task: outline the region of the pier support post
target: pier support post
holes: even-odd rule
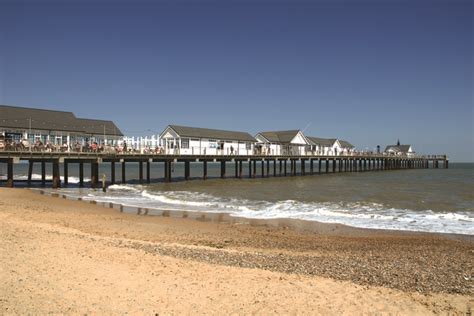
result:
[[[330,160],[326,159],[325,164],[326,173],[329,173],[329,161]]]
[[[270,161],[268,158],[266,161],[266,172],[268,178],[270,174]]]
[[[139,181],[141,185],[143,182],[143,161],[140,160],[139,163]]]
[[[184,164],[184,176],[185,180],[189,180],[190,178],[190,161],[185,161]]]
[[[364,165],[364,171],[368,171],[367,166],[367,159],[364,159],[364,163],[363,161]]]
[[[248,176],[250,178],[252,178],[252,161],[250,160],[249,159],[248,164],[249,169]]]
[[[64,171],[64,175],[63,179],[64,185],[68,186],[68,162],[65,160],[64,159],[63,165]]]
[[[252,177],[255,178],[256,178],[257,166],[257,160],[253,160],[253,172]]]
[[[165,181],[167,182],[171,182],[172,180],[172,161],[167,161],[166,164],[167,173],[167,177]]]
[[[59,161],[56,160],[52,162],[52,169],[53,173],[52,184],[52,188],[55,189],[56,189],[61,187],[60,174]]]
[[[304,159],[302,159],[300,160],[301,164],[301,175],[304,176],[306,175],[306,160]]]
[[[42,186],[45,186],[46,182],[46,165],[45,161],[41,161],[41,176]]]
[[[239,178],[239,161],[235,160],[234,162],[235,174],[235,178]]]
[[[336,160],[334,159],[332,159],[332,172],[335,173],[336,171]]]
[[[320,157],[318,160],[318,173],[321,174],[322,164],[322,160]]]
[[[207,161],[203,161],[203,180],[206,180],[208,176],[207,173]]]
[[[115,166],[115,161],[111,161],[111,184],[114,185],[116,181]]]
[[[449,161],[447,160],[445,160],[445,169],[448,169],[449,167]]]
[[[276,159],[274,159],[273,162],[273,176],[276,177],[276,172],[277,174],[276,167]]]
[[[279,160],[279,175],[281,178],[282,174],[282,167],[283,161],[281,160]]]
[[[313,175],[314,173],[314,160],[312,159],[310,159],[310,174]]]
[[[287,160],[284,160],[284,176],[287,176]]]
[[[29,162],[28,175],[28,185],[31,185],[32,176],[33,172],[33,169],[34,161],[30,160]]]
[[[242,178],[243,170],[243,162],[241,159],[239,162],[239,178]]]
[[[91,184],[92,188],[97,188],[98,181],[99,167],[98,163],[96,161],[92,161],[94,162],[91,162]]]
[[[360,159],[358,160],[359,166],[358,170],[359,172],[363,171],[362,164],[362,159]]]
[[[121,170],[122,184],[125,184],[126,182],[126,163],[124,159],[121,164]]]
[[[221,178],[225,178],[226,174],[226,163],[223,159],[223,161],[221,161]]]
[[[13,174],[14,176],[13,167],[13,159],[9,159],[7,163],[7,179],[6,186],[9,188],[13,188],[14,184],[14,179]]]
[[[149,159],[146,163],[146,182],[149,184],[151,181],[151,173],[150,175],[151,163]]]
[[[84,165],[82,161],[80,162],[79,163],[79,186],[82,188],[84,185]]]
[[[265,161],[263,160],[261,160],[261,177],[264,178],[265,176],[264,172],[265,166]]]

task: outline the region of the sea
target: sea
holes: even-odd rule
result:
[[[153,210],[186,211],[209,213],[225,213],[230,216],[254,219],[296,219],[329,223],[337,223],[362,228],[474,235],[474,163],[450,163],[449,169],[419,169],[325,174],[324,166],[321,174],[290,177],[271,177],[249,179],[245,172],[242,179],[233,179],[234,169],[233,164],[228,163],[226,179],[220,179],[220,163],[208,163],[208,180],[202,180],[202,163],[191,163],[191,180],[184,180],[184,167],[177,162],[172,168],[173,182],[163,183],[164,168],[162,163],[153,163],[151,169],[152,184],[140,184],[138,180],[138,163],[127,163],[126,175],[128,183],[109,185],[105,194],[101,188],[92,190],[86,182],[85,188],[79,188],[78,170],[76,164],[69,164],[69,186],[55,190],[51,189],[49,184],[43,188],[38,182],[33,185],[33,190],[41,190],[47,193],[58,193],[69,198],[126,206],[132,208],[148,209],[148,214],[153,215]],[[16,164],[15,169],[15,180],[27,180],[27,164]],[[110,181],[110,165],[102,163],[99,172]],[[34,168],[33,180],[41,179],[39,165]],[[4,164],[0,168],[0,180],[5,180],[6,168]],[[118,163],[116,169],[117,182],[121,179],[121,169]],[[46,178],[51,178],[52,171],[48,165]],[[91,175],[86,164],[85,175]],[[243,170],[247,173],[248,167],[244,165]],[[26,186],[20,182],[15,186]]]

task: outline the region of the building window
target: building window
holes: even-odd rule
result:
[[[247,150],[251,150],[252,148],[252,144],[247,142],[246,144],[246,148]]]
[[[189,149],[189,138],[182,138],[181,141],[181,148],[184,149]]]

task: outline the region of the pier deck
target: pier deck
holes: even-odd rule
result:
[[[184,165],[184,179],[190,179],[190,163],[198,162],[203,164],[203,170],[202,179],[207,179],[207,164],[211,162],[220,163],[220,178],[230,177],[226,173],[230,163],[234,165],[234,178],[244,178],[244,162],[248,171],[245,176],[251,178],[259,177],[309,175],[325,173],[373,171],[430,168],[439,168],[440,164],[447,169],[449,165],[449,158],[445,155],[417,156],[413,157],[376,154],[365,154],[342,156],[322,156],[316,155],[294,156],[248,155],[172,155],[128,153],[113,154],[107,153],[63,152],[51,152],[1,151],[0,156],[0,163],[7,164],[7,171],[5,185],[9,187],[14,187],[14,165],[26,160],[29,164],[27,184],[31,184],[33,165],[37,163],[41,164],[41,173],[43,186],[46,182],[45,172],[47,163],[52,164],[52,187],[57,188],[61,187],[60,174],[60,164],[63,164],[64,185],[68,185],[68,165],[73,164],[79,164],[79,185],[84,186],[84,164],[90,164],[91,174],[90,186],[97,187],[99,180],[99,165],[103,163],[110,163],[111,169],[111,177],[107,182],[111,184],[116,183],[115,170],[116,163],[121,164],[121,183],[126,183],[126,163],[139,163],[139,181],[150,183],[152,178],[150,171],[151,164],[160,163],[164,164],[164,172],[162,176],[157,175],[152,179],[162,179],[167,182],[172,182],[172,165],[179,163]],[[146,175],[144,179],[144,164],[146,169]]]

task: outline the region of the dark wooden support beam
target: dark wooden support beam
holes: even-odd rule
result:
[[[329,159],[326,159],[325,164],[326,173],[329,173]]]
[[[93,161],[92,163],[91,161],[91,184],[92,188],[97,188],[98,183],[99,179],[98,178],[99,170],[99,166],[97,162]]]
[[[282,172],[283,168],[282,170],[283,161],[281,160],[279,160],[279,175],[281,178],[282,174]]]
[[[261,177],[264,178],[265,176],[265,171],[264,173],[265,169],[265,162],[263,159],[261,162]]]
[[[68,162],[65,160],[63,163],[64,174],[63,178],[64,180],[63,179],[64,185],[66,185],[67,187],[68,183]]]
[[[33,171],[34,161],[30,160],[29,162],[28,175],[28,185],[32,184],[31,183]]]
[[[249,169],[248,176],[250,178],[252,178],[252,161],[250,160],[249,159],[248,164]]]
[[[270,160],[267,160],[266,163],[266,170],[267,178],[270,174]]]
[[[335,173],[336,171],[336,160],[334,159],[332,159],[332,172]]]
[[[312,159],[310,159],[310,174],[313,175],[314,173],[314,160]]]
[[[47,162],[43,161],[41,163],[41,178],[42,186],[45,186],[46,182],[46,163]]]
[[[121,164],[121,172],[122,184],[125,184],[126,182],[126,163],[124,159]]]
[[[369,170],[367,168],[367,159],[364,159],[364,163],[363,161],[364,167],[364,171],[365,171]]]
[[[139,181],[141,185],[143,182],[143,161],[140,160],[139,163]]]
[[[56,160],[52,162],[52,169],[53,173],[52,184],[52,188],[55,189],[56,189],[61,187],[60,172],[59,162],[60,161]]]
[[[172,180],[172,163],[174,162],[170,161],[167,161],[167,165],[166,166],[167,170],[167,174],[168,176],[166,180],[166,182],[171,182]]]
[[[255,178],[256,176],[257,164],[257,160],[253,160],[253,172],[252,177]]]
[[[234,163],[235,167],[234,165],[235,169],[235,178],[239,178],[239,161],[235,160]]]
[[[321,174],[322,164],[322,160],[320,159],[318,159],[318,173]]]
[[[225,178],[226,174],[226,163],[225,161],[221,161],[221,178]]]
[[[306,161],[305,159],[301,159],[300,162],[301,166],[300,167],[301,171],[301,175],[304,176],[306,175],[306,169],[305,171],[306,165]]]
[[[239,178],[242,178],[243,172],[243,162],[241,159],[239,162]]]
[[[276,159],[274,159],[273,162],[273,175],[275,178],[277,174],[276,163]]]
[[[13,159],[9,159],[7,163],[7,179],[6,186],[9,188],[13,188],[14,184],[14,178],[13,163]]]
[[[284,176],[287,176],[287,161],[285,158],[284,163]]]
[[[149,159],[146,163],[146,182],[149,183],[151,182],[151,163]]]
[[[208,176],[207,173],[207,161],[203,161],[203,179],[206,180]]]
[[[112,161],[111,164],[111,183],[112,185],[115,184],[116,180],[115,165],[115,161]]]
[[[84,186],[84,165],[82,161],[80,162],[79,163],[79,186],[82,187]]]
[[[184,164],[184,176],[185,180],[189,180],[190,178],[190,161],[185,161]]]

